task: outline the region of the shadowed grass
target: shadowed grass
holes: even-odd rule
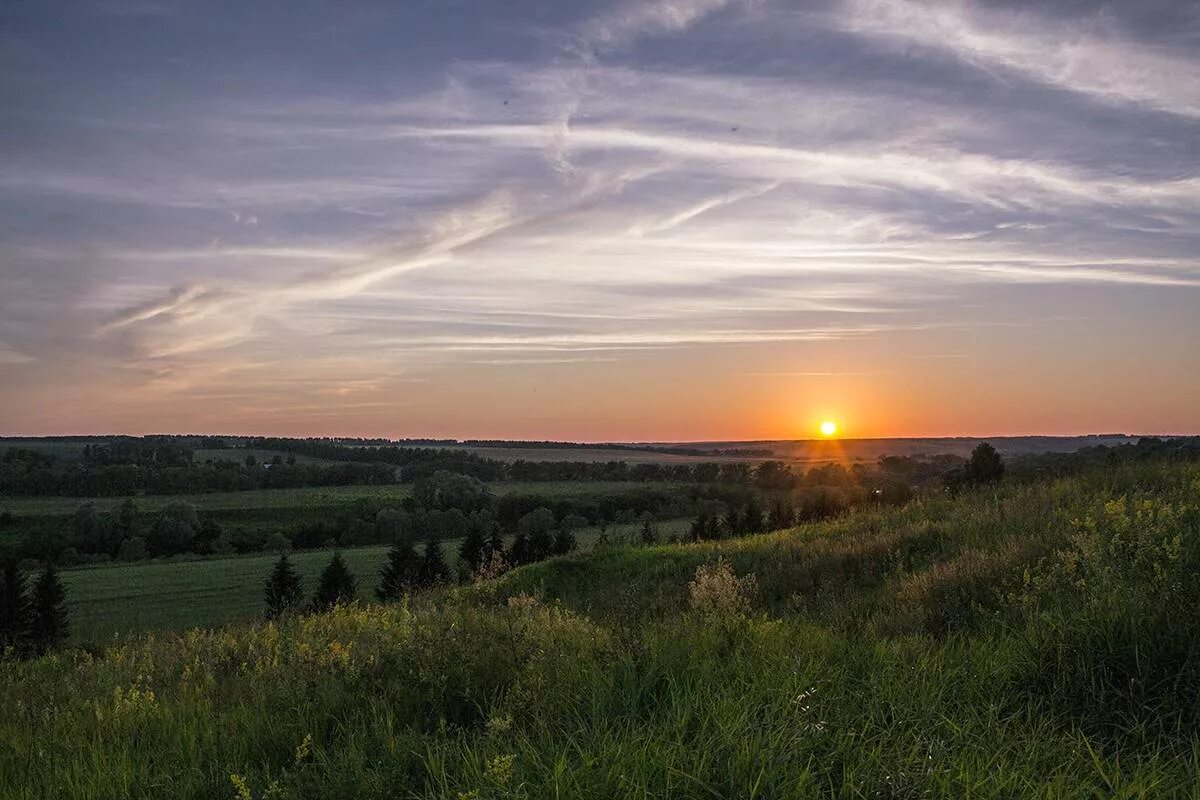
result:
[[[1200,675],[1194,651],[1200,567],[1200,475],[1194,466],[1142,464],[1034,486],[1006,486],[741,540],[677,546],[609,547],[516,570],[492,582],[422,596],[413,606],[353,608],[282,623],[136,638],[95,656],[77,651],[4,666],[0,678],[0,784],[1,797],[575,798],[642,797],[703,798],[1143,798],[1200,796],[1197,770]]]

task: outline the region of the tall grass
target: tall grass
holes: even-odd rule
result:
[[[417,598],[413,606],[361,607],[274,624],[134,638],[99,653],[67,652],[0,668],[0,797],[368,797],[529,798],[559,797],[956,798],[1196,797],[1200,677],[1194,655],[1200,559],[1200,471],[1188,466],[1142,464],[1036,486],[1010,485],[746,539],[679,546],[615,547],[526,567],[484,584]]]

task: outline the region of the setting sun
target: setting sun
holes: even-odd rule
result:
[[[827,420],[820,423],[819,430],[823,436],[830,437],[836,434],[838,430],[838,426],[834,421]]]

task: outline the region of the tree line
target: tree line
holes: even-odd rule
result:
[[[548,507],[558,519],[572,514],[590,523],[629,523],[646,513],[662,518],[688,516],[702,503],[715,499],[735,501],[753,489],[742,487],[687,485],[672,487],[637,486],[600,493],[555,496],[533,493],[494,495],[486,485],[473,477],[442,471],[413,483],[411,496],[398,500],[367,498],[301,522],[273,529],[218,522],[213,513],[203,513],[187,501],[173,501],[157,512],[145,512],[136,499],[127,497],[112,510],[102,511],[93,503],[83,503],[66,520],[37,520],[20,539],[10,536],[10,553],[24,559],[51,560],[65,566],[111,560],[132,561],[189,554],[210,555],[350,546],[393,542],[401,533],[422,540],[433,533],[446,540],[464,538],[472,529],[498,524],[510,534],[516,531],[522,517],[540,507]],[[26,527],[25,520],[3,512],[0,516],[0,532]]]
[[[251,455],[241,462],[212,461],[201,464],[143,463],[62,462],[35,449],[15,448],[6,451],[0,462],[0,495],[115,497],[135,495],[169,495],[330,486],[393,484],[397,482],[396,469],[386,464],[370,463],[298,464],[281,456],[278,460],[259,464]]]
[[[467,580],[479,576],[494,576],[509,568],[572,552],[578,547],[574,532],[587,521],[571,514],[558,520],[548,508],[538,508],[521,517],[511,547],[506,547],[503,529],[492,519],[489,524],[472,526],[459,545],[457,578]],[[317,613],[355,601],[358,595],[358,582],[339,551],[321,572],[312,600],[305,606],[303,582],[286,553],[282,553],[265,581],[266,614],[270,619],[301,611]],[[419,552],[412,535],[401,533],[394,541],[380,574],[375,596],[382,602],[394,601],[414,591],[449,582],[455,578],[457,572],[447,563],[441,538],[435,534],[428,536]]]

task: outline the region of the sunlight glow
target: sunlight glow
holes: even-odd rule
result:
[[[834,436],[838,432],[838,427],[836,423],[827,419],[821,423],[819,427],[820,431],[823,436],[830,437]]]

